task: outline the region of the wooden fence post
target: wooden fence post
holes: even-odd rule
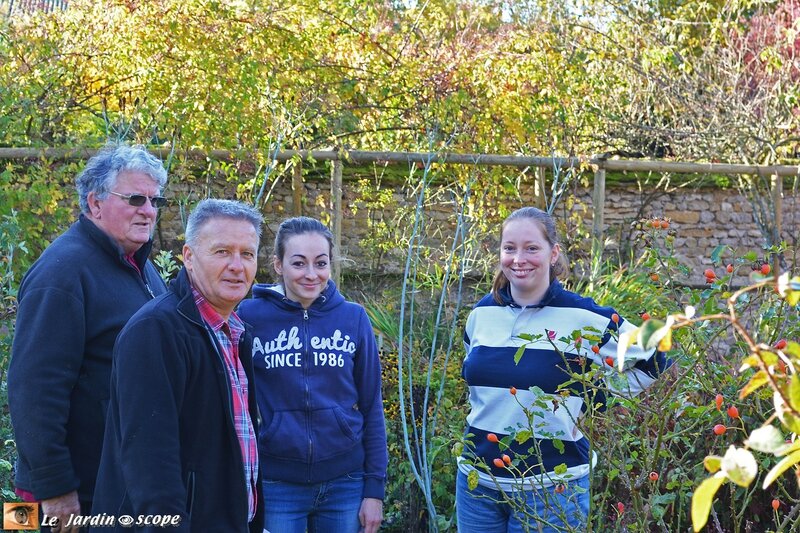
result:
[[[774,240],[773,245],[777,245],[781,243],[782,218],[783,178],[776,173],[771,175],[771,185],[772,203],[774,211]],[[782,254],[776,254],[773,259],[772,267],[774,272],[779,272],[780,265],[780,261]]]
[[[605,181],[606,177],[606,172],[604,168],[597,168],[594,173],[593,193],[592,197],[593,209],[593,227],[592,231],[593,243],[593,258],[599,258],[602,254],[604,246],[603,244],[604,226]]]
[[[337,286],[341,287],[341,265],[342,251],[341,247],[342,227],[342,160],[337,158],[332,163],[332,182],[331,186],[332,208],[332,230],[334,241],[334,256],[340,259],[332,262],[332,277]]]
[[[298,159],[293,168],[292,182],[293,204],[293,216],[301,216],[303,210],[302,205],[302,201],[304,197],[304,190],[302,174],[302,160]]]
[[[546,172],[544,167],[534,167],[534,193],[535,207],[545,211],[547,207],[546,204]]]

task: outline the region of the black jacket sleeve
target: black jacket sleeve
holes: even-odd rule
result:
[[[70,414],[71,394],[79,377],[84,351],[84,306],[78,294],[52,286],[42,286],[29,289],[19,305],[8,377],[9,405],[20,461],[25,462],[29,479],[24,480],[22,488],[31,491],[37,499],[47,499],[65,494],[78,488],[80,481],[74,469],[67,441],[67,427]],[[66,317],[69,321],[69,327],[59,327]]]

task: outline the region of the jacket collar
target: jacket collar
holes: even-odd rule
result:
[[[552,281],[542,299],[539,303],[525,306],[525,308],[542,308],[548,305],[564,291],[562,284],[556,279]],[[504,305],[518,308],[522,307],[513,300],[510,289],[510,284],[508,284],[497,291]]]
[[[173,280],[169,283],[169,289],[178,299],[177,309],[180,314],[191,321],[199,325],[203,326],[204,322],[200,313],[195,303],[191,285],[185,265]]]
[[[79,230],[91,239],[106,253],[124,263],[128,264],[123,251],[121,247],[106,233],[87,217],[82,212],[78,221],[78,226]],[[144,268],[148,257],[152,248],[153,243],[151,239],[137,250],[133,255],[134,260],[139,267],[140,272],[144,272]]]

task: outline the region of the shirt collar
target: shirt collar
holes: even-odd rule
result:
[[[208,302],[205,298],[197,289],[192,286],[192,292],[195,303],[202,318],[215,332],[227,325],[230,329],[231,333],[235,333],[244,331],[244,327],[243,323],[236,313],[232,311],[227,322],[223,318]]]

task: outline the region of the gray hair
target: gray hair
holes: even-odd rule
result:
[[[263,217],[260,212],[250,205],[235,200],[213,199],[205,199],[198,203],[191,213],[188,219],[185,235],[186,244],[192,246],[196,244],[199,232],[204,225],[212,219],[223,218],[246,221],[252,224],[260,241],[262,230]]]
[[[142,172],[150,177],[159,187],[163,187],[167,181],[167,173],[161,161],[147,151],[145,147],[141,145],[130,146],[126,145],[108,146],[89,159],[85,167],[77,176],[76,184],[81,212],[89,213],[88,194],[92,192],[100,199],[105,199],[110,191],[116,184],[117,177],[121,172],[130,171]]]

